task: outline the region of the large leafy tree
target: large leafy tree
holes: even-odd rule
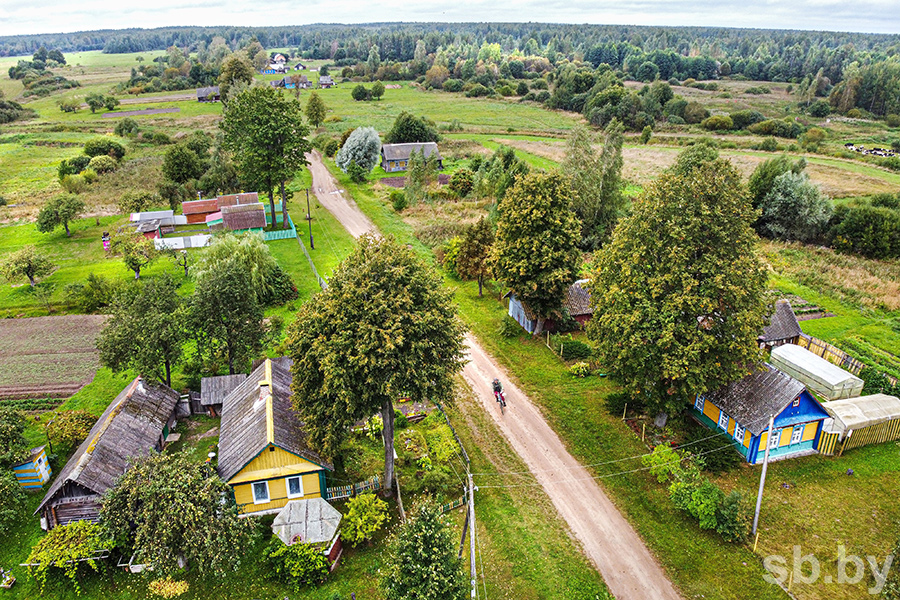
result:
[[[39,232],[46,233],[52,232],[57,227],[61,225],[64,227],[67,237],[71,236],[69,228],[69,222],[77,218],[85,209],[85,204],[78,196],[70,194],[64,194],[51,198],[41,209],[38,216],[36,225]]]
[[[223,61],[218,81],[220,90],[220,96],[226,104],[230,99],[232,87],[242,88],[252,83],[255,75],[255,70],[253,65],[247,57],[239,53],[236,53],[229,56]]]
[[[758,252],[758,240],[751,227],[755,215],[736,169],[727,160],[700,160],[703,150],[693,150],[648,188],[633,205],[633,213],[619,224],[610,243],[597,254],[597,264],[590,286],[594,315],[586,328],[603,362],[615,372],[627,390],[643,397],[651,408],[678,412],[699,393],[714,389],[747,374],[759,360],[756,339],[767,311],[763,297],[767,276]]]
[[[540,333],[544,321],[561,308],[566,289],[576,278],[580,257],[577,245],[580,232],[580,223],[570,210],[571,190],[560,173],[536,174],[521,176],[499,202],[496,239],[492,256],[495,275],[535,312],[539,321],[535,333]]]
[[[429,500],[416,505],[411,512],[409,521],[403,525],[391,544],[391,559],[381,577],[381,588],[388,600],[463,600],[467,595],[467,578],[455,548],[455,541],[452,532],[442,519],[439,508]]]
[[[59,454],[64,455],[87,438],[90,430],[97,421],[97,417],[83,410],[65,410],[56,415],[48,422],[46,430],[48,439],[52,442],[51,450]],[[54,451],[52,444],[57,444]]]
[[[27,457],[28,446],[24,434],[26,423],[22,414],[8,407],[0,407],[0,469],[5,469]]]
[[[385,143],[435,142],[439,141],[440,137],[433,123],[425,117],[417,117],[406,111],[402,111],[397,117],[391,129],[385,137]]]
[[[480,221],[467,227],[464,232],[456,259],[456,271],[459,276],[465,279],[473,279],[477,281],[479,286],[479,296],[482,296],[483,285],[485,278],[490,276],[491,270],[489,258],[495,238],[492,223],[483,216]]]
[[[9,254],[0,264],[0,272],[10,282],[26,277],[33,289],[37,279],[50,274],[55,266],[47,257],[39,253],[35,245],[26,245],[19,250]]]
[[[363,173],[368,174],[378,162],[380,156],[381,142],[378,132],[373,127],[361,127],[354,130],[349,136],[336,155],[335,162],[346,174],[353,163],[362,169]]]
[[[243,180],[252,188],[269,194],[271,213],[274,225],[275,213],[274,188],[280,183],[282,202],[286,201],[285,182],[307,163],[305,155],[312,148],[307,139],[308,129],[302,122],[302,111],[299,103],[279,90],[266,86],[247,89],[236,96],[228,103],[224,118],[220,123],[224,136],[224,145],[233,153],[235,162]]]
[[[27,498],[24,490],[15,477],[12,471],[4,469],[0,473],[0,535],[5,534],[9,528],[15,524],[21,517],[23,507],[24,508]]]
[[[456,316],[449,292],[444,289],[436,272],[427,266],[408,249],[391,239],[367,235],[360,238],[358,247],[335,271],[326,290],[316,295],[303,306],[289,329],[287,341],[293,361],[293,404],[304,422],[313,445],[328,456],[335,456],[344,437],[355,422],[369,418],[378,411],[382,412],[385,449],[385,482],[393,481],[393,399],[406,395],[417,401],[429,399],[446,400],[452,397],[453,377],[462,367],[462,326]]]
[[[209,350],[222,349],[227,359],[230,374],[234,374],[238,365],[242,368],[261,351],[265,332],[263,325],[263,309],[254,290],[252,276],[236,261],[227,261],[218,268],[202,272],[196,278],[196,287],[191,299],[190,311],[193,329],[201,348]]]
[[[826,228],[833,212],[831,202],[809,179],[805,173],[794,173],[789,171],[775,178],[772,188],[764,198],[760,207],[762,212],[757,228],[762,235],[780,240],[810,243],[820,239]]]
[[[178,570],[178,558],[183,557],[200,576],[220,578],[239,569],[253,530],[252,520],[239,518],[239,512],[228,485],[207,465],[194,461],[186,453],[164,453],[131,459],[131,466],[102,500],[101,523],[110,537],[135,553],[136,559],[153,567],[155,573],[170,574]]]
[[[614,119],[605,130],[602,152],[598,154],[593,150],[594,137],[587,128],[581,125],[576,125],[569,136],[563,170],[572,187],[572,207],[582,223],[580,247],[585,250],[595,250],[607,240],[617,220],[625,209],[625,199],[621,172],[623,164],[622,149],[624,128],[620,122]]]
[[[803,158],[793,163],[785,154],[763,162],[755,168],[748,181],[749,190],[753,207],[758,209],[762,204],[763,200],[772,189],[777,178],[787,172],[801,173],[805,168],[806,162]]]
[[[183,302],[178,293],[178,284],[168,273],[149,281],[138,287],[120,292],[111,308],[112,316],[107,322],[98,340],[101,362],[116,372],[130,368],[171,386],[171,368],[181,359],[186,332],[184,325]]]
[[[121,256],[127,268],[134,272],[136,280],[140,278],[141,269],[153,262],[159,255],[153,240],[146,238],[141,234],[133,231],[123,231],[114,235],[111,240],[109,250],[111,254]]]
[[[310,95],[305,108],[305,113],[309,122],[314,128],[318,128],[321,123],[326,119],[327,108],[324,102],[317,92],[313,91]]]

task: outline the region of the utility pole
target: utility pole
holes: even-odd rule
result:
[[[752,529],[752,535],[757,534],[758,523],[761,506],[769,456],[769,452],[772,442],[771,436],[772,436],[774,428],[774,414],[770,419],[766,441],[766,446],[759,488]]]
[[[310,245],[311,249],[315,249],[314,246],[313,236],[311,228],[311,215],[309,197],[309,190],[310,189],[306,188],[306,195],[308,212],[307,213],[307,217],[309,228]]]
[[[477,584],[476,586],[476,570],[475,547],[475,522],[474,499],[474,487],[472,475],[471,473],[468,474],[469,492],[469,523],[470,531],[469,535],[470,543],[470,569],[472,589],[470,597],[474,600],[476,597]]]

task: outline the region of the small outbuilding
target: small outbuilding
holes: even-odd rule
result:
[[[219,444],[218,473],[232,488],[236,502],[244,515],[273,514],[279,512],[289,501],[325,497],[325,472],[334,468],[308,445],[306,433],[291,405],[291,363],[289,359],[277,361],[267,359],[254,369],[248,377],[223,400]]]
[[[208,377],[201,378],[201,384],[200,403],[210,416],[220,416],[224,399],[246,379],[247,375],[243,373],[237,373],[239,374]]]
[[[769,443],[770,461],[815,453],[824,421],[829,415],[801,382],[765,363],[763,370],[753,372],[743,378],[715,391],[697,396],[693,409],[695,418],[714,431],[719,430],[728,435],[736,448],[750,465],[763,462],[766,447]],[[769,436],[768,430],[771,417],[775,419],[773,434]]]
[[[45,446],[41,446],[30,450],[29,456],[26,460],[12,466],[12,470],[15,477],[21,486],[27,490],[34,490],[39,489],[49,480],[52,475],[52,471],[45,450]]]
[[[318,87],[325,89],[331,88],[335,86],[335,83],[331,76],[323,75],[319,77],[318,83]]]
[[[593,314],[593,309],[590,304],[591,295],[586,286],[589,280],[583,279],[577,281],[567,288],[563,304],[564,310],[583,327],[591,318]],[[504,296],[509,299],[508,314],[515,320],[529,333],[534,333],[538,322],[538,317],[525,302],[518,299],[514,292],[510,291]],[[551,317],[546,319],[543,325],[545,331],[556,331],[559,319]]]
[[[296,543],[317,544],[325,544],[324,552],[332,563],[339,557],[341,550],[339,527],[342,518],[342,514],[321,497],[304,500],[290,500],[274,519],[272,527],[273,532],[287,545],[292,545]]]
[[[821,451],[825,454],[831,454],[866,445],[886,442],[900,439],[900,399],[894,396],[881,394],[865,396],[828,402],[822,405],[834,421],[826,423],[824,438],[828,438],[828,445],[823,438]]]
[[[802,330],[789,302],[785,300],[778,300],[774,305],[767,325],[763,327],[763,331],[758,340],[761,346],[770,349],[786,344],[796,344],[802,334]]]
[[[786,344],[773,348],[770,357],[770,362],[773,366],[799,380],[811,391],[825,401],[830,401],[860,396],[864,384],[863,380],[823,358],[820,357],[806,349],[794,344]]]
[[[381,166],[385,172],[394,172],[406,170],[412,153],[417,152],[421,153],[425,159],[432,159],[437,161],[437,169],[443,169],[442,160],[437,144],[434,142],[426,142],[422,143],[383,144],[381,150]]]
[[[198,88],[196,91],[197,95],[197,100],[200,102],[214,102],[220,100],[220,95],[219,86],[211,86]]]
[[[261,202],[256,204],[243,204],[231,206],[222,206],[221,212],[224,229],[231,231],[261,231],[266,227],[267,223],[265,207]]]
[[[78,520],[98,521],[101,497],[129,468],[129,458],[144,456],[153,451],[161,451],[169,434],[174,427],[179,394],[167,386],[149,382],[137,377],[115,398],[92,428],[87,437],[63,468],[35,512],[41,514],[41,527],[46,530]]]

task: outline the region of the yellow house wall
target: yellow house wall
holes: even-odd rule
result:
[[[704,404],[703,414],[709,418],[715,423],[717,423],[720,415],[720,410],[711,403],[709,401],[705,401]]]
[[[273,445],[268,447],[229,480],[229,483],[233,485],[250,481],[256,481],[286,476],[290,474],[296,474],[322,470],[319,466]]]
[[[745,430],[744,434],[744,438],[742,442],[743,446],[749,448],[751,439],[752,439],[752,435],[749,431]]]
[[[321,488],[319,474],[321,467],[275,446],[268,447],[227,482],[232,486],[236,502],[245,514],[281,508],[290,500],[308,499],[322,497],[324,492]],[[253,503],[252,482],[268,481],[270,502],[259,504]],[[287,497],[287,478],[301,474],[304,495],[291,498]]]
[[[734,419],[729,418],[727,430],[728,434],[733,436],[735,428],[735,423]]]
[[[244,514],[270,510],[284,507],[289,500],[309,499],[322,497],[317,473],[302,475],[304,496],[291,498],[287,498],[287,488],[286,478],[272,479],[268,480],[270,502],[261,504],[253,504],[252,482],[233,486],[236,503],[241,507]]]

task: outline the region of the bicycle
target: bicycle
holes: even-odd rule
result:
[[[495,400],[500,406],[501,414],[505,413],[506,402],[502,387],[498,379],[495,378],[492,383]]]

